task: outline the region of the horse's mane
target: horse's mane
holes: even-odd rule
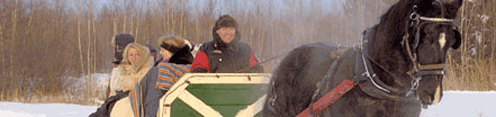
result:
[[[409,67],[407,63],[407,56],[402,53],[403,49],[401,45],[402,37],[407,31],[406,26],[407,28],[410,13],[413,9],[413,5],[416,4],[417,0],[401,0],[391,6],[380,18],[380,22],[373,27],[368,31],[373,34],[368,34],[367,39],[369,41],[367,45],[367,52],[370,56],[381,64],[395,64],[385,66],[386,69],[391,70],[396,73],[403,73],[407,71]],[[389,85],[394,85],[393,78],[380,77],[383,81]],[[390,76],[380,73],[377,75],[384,76]],[[378,68],[374,70],[379,70]],[[403,78],[399,80],[404,80]]]
[[[385,34],[383,35],[377,35],[378,37],[376,38],[383,38],[379,40],[385,41],[387,42],[376,42],[382,44],[386,44],[384,45],[379,46],[381,47],[390,48],[401,41],[401,40],[398,39],[406,32],[405,27],[407,25],[405,21],[409,17],[409,13],[408,13],[412,8],[412,2],[410,2],[414,0],[400,0],[400,1],[392,5],[380,18],[379,24],[376,25],[377,30],[379,34]],[[374,49],[378,49],[380,48],[376,48]]]

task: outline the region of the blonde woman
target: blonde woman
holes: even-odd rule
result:
[[[110,75],[110,80],[107,95],[107,97],[115,95],[118,88],[120,88],[120,84],[116,81],[119,81],[121,77],[120,76],[122,72],[121,71],[120,67],[117,67],[121,64],[123,57],[123,53],[125,48],[129,43],[133,43],[135,41],[133,36],[132,36],[129,34],[119,34],[115,36],[114,36],[112,40],[111,40],[114,45],[114,58],[115,58],[113,62],[114,66]]]
[[[147,73],[153,66],[154,61],[150,54],[150,52],[148,48],[144,46],[135,43],[131,43],[126,46],[123,54],[124,56],[122,61],[119,66],[122,71],[121,77],[119,81],[118,80],[119,85],[118,89],[125,91],[132,91],[129,93],[135,93],[135,87],[143,78]],[[130,96],[118,100],[115,105],[110,114],[112,116],[134,116],[130,101]]]
[[[138,83],[149,70],[153,65],[154,60],[153,59],[150,54],[150,52],[147,47],[134,43],[130,43],[132,44],[127,45],[124,51],[123,56],[124,54],[123,60],[119,66],[123,70],[121,75],[121,79],[118,81],[120,85],[120,89],[125,91],[128,90],[132,90],[134,87],[136,83]]]

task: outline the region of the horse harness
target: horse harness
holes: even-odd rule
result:
[[[455,29],[459,28],[453,24],[453,19],[441,18],[433,18],[421,16],[417,12],[417,5],[413,6],[414,11],[410,16],[409,26],[407,28],[407,32],[403,37],[402,44],[405,49],[406,47],[406,52],[414,67],[406,73],[412,80],[411,88],[407,91],[401,91],[398,89],[388,86],[383,82],[379,80],[378,76],[368,67],[371,66],[371,62],[395,78],[399,78],[394,74],[368,56],[365,48],[367,44],[365,44],[369,41],[362,37],[361,45],[353,48],[355,53],[359,54],[356,60],[356,71],[361,73],[355,73],[355,77],[351,80],[345,79],[341,83],[325,94],[321,98],[316,101],[313,101],[323,86],[325,79],[332,78],[331,74],[337,67],[335,63],[333,63],[323,78],[313,96],[312,101],[307,108],[297,115],[297,117],[310,117],[318,114],[333,103],[347,92],[357,85],[361,87],[368,87],[366,88],[361,88],[363,91],[372,96],[380,98],[385,98],[399,101],[404,100],[411,99],[413,93],[418,87],[423,75],[444,75],[444,70],[445,64],[429,64],[421,65],[417,60],[417,49],[420,39],[420,27],[427,23],[436,23],[450,25]],[[415,28],[414,45],[410,45],[409,42],[410,37],[409,30],[411,28]],[[273,106],[276,98],[272,97],[271,100]],[[444,5],[439,0],[435,0],[442,6]],[[362,36],[365,36],[366,31],[363,32]],[[444,10],[441,15],[444,17]],[[367,62],[367,60],[371,61]]]

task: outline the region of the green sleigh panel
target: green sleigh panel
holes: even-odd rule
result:
[[[160,100],[160,105],[157,113],[159,117],[199,117],[203,116],[208,117],[218,117],[222,116],[227,117],[247,117],[260,116],[259,112],[262,110],[266,92],[271,76],[267,73],[187,73],[177,82],[171,88]]]

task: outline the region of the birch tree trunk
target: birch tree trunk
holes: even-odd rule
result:
[[[198,4],[196,4],[196,21],[195,19],[196,25],[196,35],[195,40],[194,42],[198,44],[199,42],[199,34],[200,34],[199,30],[200,26],[200,22],[199,21],[200,17],[199,13],[200,15],[200,10],[198,6]],[[196,1],[197,3],[200,1]]]
[[[185,37],[184,32],[186,31],[183,31],[184,25],[184,21],[183,23],[184,17],[184,0],[181,0],[181,7],[180,12],[181,10],[180,15],[181,15],[180,18],[180,25],[179,29],[180,33],[180,36]]]
[[[0,51],[2,54],[1,53],[2,57],[2,70],[1,68],[2,72],[2,75],[5,75],[6,70],[5,65],[6,64],[5,59],[5,53],[4,49],[5,51],[4,46],[5,48],[4,44],[3,31],[2,27],[4,26],[1,24],[0,25]]]
[[[114,2],[114,7],[113,11],[114,9],[113,16],[113,35],[112,36],[118,35],[117,34],[118,32],[117,27],[118,23],[117,25],[117,16],[118,18],[117,11],[117,4],[118,3]]]
[[[17,28],[16,30],[17,22],[17,16],[18,4],[18,0],[15,1],[15,6],[13,12],[12,10],[12,15],[11,19],[12,23],[11,39],[12,39],[10,44],[11,46],[9,50],[10,69],[9,75],[10,77],[10,89],[14,90],[13,97],[16,98],[18,94],[18,92],[17,94],[18,89],[15,89],[15,81],[16,81],[14,77],[14,65],[15,67],[14,61],[14,57],[13,52],[15,47],[16,49],[16,42]]]
[[[87,17],[87,32],[88,36],[87,40],[88,38],[87,55],[87,75],[89,76],[87,82],[87,87],[91,90],[93,87],[91,85],[92,81],[91,66],[92,66],[91,61],[91,50],[90,52],[91,48],[91,14],[92,16],[91,11],[92,13],[91,8],[88,7],[88,12],[89,10]],[[88,91],[87,96],[89,96],[92,94],[90,93],[92,92]],[[90,2],[91,2],[91,0],[87,1]]]
[[[175,35],[175,25],[174,12],[174,8],[171,8],[170,16],[171,18],[170,23],[171,21],[171,27],[170,25],[171,29],[169,33],[172,33],[170,34]]]
[[[80,58],[81,70],[81,74],[82,74],[86,73],[84,71],[83,58],[83,54],[81,42],[81,21],[82,23],[81,18],[81,10],[82,10],[79,6],[78,10],[77,23],[77,27],[76,31],[77,30],[78,46]]]
[[[7,72],[6,66],[6,62],[5,57],[6,53],[4,47],[5,47],[3,43],[4,43],[3,29],[2,26],[3,28],[3,23],[0,23],[0,51],[2,58],[2,69],[1,74],[0,76],[5,77],[6,75],[6,70]],[[4,89],[9,88],[5,86],[7,82],[6,80],[9,78],[2,78],[3,79],[0,79],[1,83],[0,81],[0,88]],[[1,90],[0,93],[0,100],[4,100],[4,96],[6,93],[6,91],[5,90]]]
[[[141,16],[141,11],[142,13],[141,9],[142,11],[142,7],[137,8],[139,9],[136,17],[136,21],[135,32],[135,36],[134,36],[136,40],[136,42],[139,38],[138,31],[139,33],[140,20],[139,20]],[[146,40],[143,40],[142,44],[146,44],[145,43],[144,41]]]
[[[126,8],[124,10],[125,12],[124,13],[123,26],[123,32],[121,33],[127,33],[126,30],[126,26],[127,20],[126,22],[127,18],[128,12]],[[126,0],[124,4],[124,6],[128,4],[126,4],[127,2],[126,1],[128,0]]]

